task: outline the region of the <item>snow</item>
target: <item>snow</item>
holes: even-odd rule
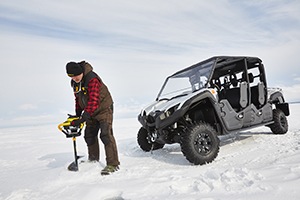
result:
[[[66,169],[67,165],[73,161],[73,147],[72,140],[66,137],[57,129],[57,125],[49,125],[29,127],[6,128],[0,129],[0,200],[67,200],[72,199],[91,200],[154,199],[201,199],[205,200],[230,199],[286,199],[293,200],[300,199],[300,192],[298,188],[300,181],[300,131],[298,119],[300,115],[300,104],[290,104],[291,114],[288,118],[289,122],[289,132],[284,135],[273,135],[267,127],[262,127],[236,134],[221,136],[221,148],[218,156],[213,163],[202,166],[191,165],[182,154],[178,144],[166,145],[163,149],[148,153],[143,152],[136,143],[136,134],[140,126],[137,119],[115,119],[114,124],[114,131],[117,142],[121,164],[119,171],[109,176],[101,176],[100,171],[104,166],[105,162],[104,151],[101,143],[101,163],[81,163],[78,172],[71,172]],[[82,136],[77,139],[77,150],[80,155],[86,155],[86,146]]]

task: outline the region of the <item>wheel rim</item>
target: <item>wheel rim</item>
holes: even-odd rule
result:
[[[206,155],[211,152],[212,146],[212,140],[210,136],[208,135],[210,134],[203,133],[199,133],[195,138],[194,142],[194,146],[197,152],[202,155]]]
[[[280,123],[281,127],[285,128],[286,126],[286,124],[285,117],[281,116],[280,119]]]

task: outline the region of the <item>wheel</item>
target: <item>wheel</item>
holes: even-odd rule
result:
[[[196,165],[201,165],[212,162],[217,156],[219,151],[219,144],[220,142],[215,129],[210,125],[202,122],[192,126],[189,130],[182,134],[181,141],[181,150],[184,155],[188,161]]]
[[[148,132],[145,128],[141,127],[139,131],[138,130],[137,141],[141,149],[147,152],[151,150],[151,149],[154,150],[160,149],[164,147],[164,144],[160,144],[155,142],[150,142],[148,134]]]
[[[288,122],[286,117],[283,111],[279,109],[274,109],[273,112],[273,119],[274,123],[270,125],[270,127],[271,131],[275,134],[283,134],[287,133],[288,129]]]

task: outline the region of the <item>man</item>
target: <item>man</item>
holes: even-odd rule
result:
[[[112,128],[113,114],[113,100],[107,87],[98,75],[94,72],[92,67],[88,62],[83,61],[78,63],[72,62],[67,63],[66,70],[68,76],[72,78],[71,83],[75,96],[75,107],[76,115],[80,119],[71,121],[71,125],[75,126],[79,126],[81,123],[86,122],[86,126],[84,136],[84,138],[88,148],[88,161],[99,161],[99,152],[98,133],[101,129],[100,138],[105,147],[106,162],[107,164],[105,168],[101,172],[102,175],[107,175],[119,170],[120,161],[119,163],[117,148]]]

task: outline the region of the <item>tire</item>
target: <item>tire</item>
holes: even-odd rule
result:
[[[160,144],[155,142],[154,143],[150,142],[147,130],[145,128],[141,127],[139,131],[138,130],[137,141],[139,145],[142,150],[148,152],[152,150],[150,149],[155,150],[160,149],[164,147],[164,144]]]
[[[270,125],[270,127],[271,131],[275,134],[283,134],[287,133],[288,129],[288,122],[286,117],[283,111],[279,109],[274,109],[273,112],[273,119],[274,123]]]
[[[220,142],[215,129],[210,125],[202,122],[192,126],[189,130],[182,134],[181,141],[181,151],[188,161],[196,165],[201,165],[212,162],[217,156],[218,155]]]

